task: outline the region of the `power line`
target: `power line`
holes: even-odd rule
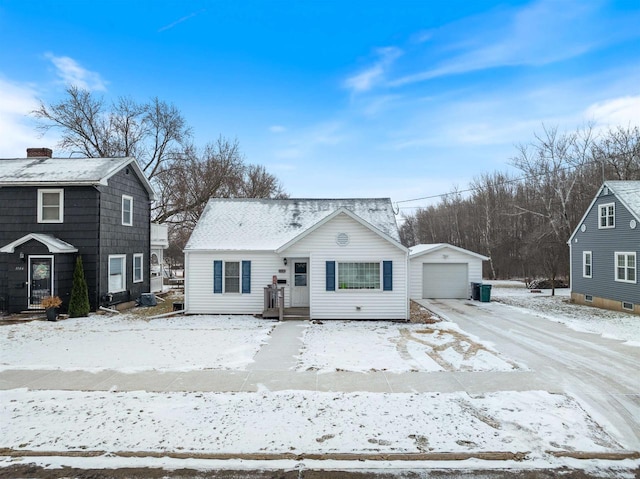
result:
[[[441,198],[462,193],[466,193],[484,189],[483,185],[462,190],[439,194],[411,199],[397,201],[396,204],[418,201],[429,199]],[[544,176],[549,173],[539,173],[541,174],[525,176],[513,179],[493,183],[494,186],[500,186],[512,183],[538,178]],[[591,160],[579,165],[572,165],[554,170],[554,172],[565,171],[571,169],[579,168],[578,167],[601,162],[601,160]],[[413,209],[420,208],[423,206],[405,207],[398,207],[398,209]]]

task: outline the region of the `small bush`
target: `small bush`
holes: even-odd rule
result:
[[[79,317],[88,316],[90,309],[88,294],[88,289],[84,273],[82,259],[78,255],[74,271],[72,288],[68,311],[70,317]]]

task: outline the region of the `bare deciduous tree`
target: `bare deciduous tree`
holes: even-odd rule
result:
[[[191,131],[179,110],[174,106],[156,98],[151,99],[148,103],[138,103],[129,98],[121,98],[112,105],[106,105],[102,97],[97,97],[89,91],[72,86],[66,90],[67,96],[59,102],[48,105],[42,102],[32,114],[41,121],[37,128],[44,133],[52,129],[58,130],[62,136],[58,145],[61,149],[71,152],[78,152],[89,157],[117,157],[134,156],[149,179],[153,179],[163,166],[173,162],[189,140]]]

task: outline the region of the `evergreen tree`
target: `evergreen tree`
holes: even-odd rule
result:
[[[72,288],[68,311],[70,317],[77,317],[88,316],[90,309],[87,284],[85,278],[81,256],[77,257],[74,273]]]

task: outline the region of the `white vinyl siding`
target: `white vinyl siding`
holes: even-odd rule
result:
[[[406,282],[406,251],[387,241],[346,215],[339,215],[281,253],[237,251],[185,251],[185,258],[185,306],[188,314],[255,314],[262,313],[264,304],[264,287],[272,283],[272,276],[287,280],[285,291],[285,306],[289,306],[291,302],[291,283],[294,279],[292,272],[296,258],[308,258],[307,281],[309,288],[311,319],[407,319],[408,309]],[[345,262],[372,262],[393,261],[393,291],[362,290],[326,291],[326,261]],[[240,262],[244,260],[251,261],[251,294],[214,294],[212,267],[214,260]],[[348,233],[350,240],[347,246],[340,246],[335,242],[338,233]],[[289,260],[286,267],[283,261],[285,257]]]
[[[583,254],[583,277],[588,278],[592,278],[592,266],[593,268],[592,259],[592,252],[590,251],[584,251]]]
[[[134,254],[133,257],[133,275],[132,275],[134,283],[143,282],[143,254]]]
[[[615,252],[615,280],[619,282],[636,283],[636,256],[635,252]]]
[[[38,223],[63,223],[64,217],[64,189],[38,189],[37,194],[37,219]]]
[[[200,252],[185,252],[185,306],[189,314],[259,314],[263,312],[264,300],[264,287],[272,283],[273,274],[285,279],[285,274],[278,275],[279,270],[285,268],[281,257],[272,252],[218,252],[214,251]],[[214,276],[213,267],[214,261],[231,262],[239,262],[241,267],[242,261],[251,261],[251,288],[250,293],[235,294],[214,294]]]
[[[598,228],[601,229],[615,228],[615,203],[608,203],[606,204],[602,204],[598,206]]]
[[[409,290],[411,299],[421,299],[423,296],[423,276],[424,268],[423,264],[467,264],[467,276],[464,287],[468,288],[465,297],[470,297],[470,282],[482,283],[482,260],[476,257],[454,249],[445,247],[434,251],[410,257],[409,264]]]
[[[288,257],[309,257],[310,313],[312,319],[407,319],[408,302],[406,285],[407,265],[407,253],[388,241],[346,215],[342,213],[281,253]],[[377,289],[339,290],[336,277],[336,291],[326,291],[326,261],[335,261],[337,271],[340,263],[379,263],[382,269],[382,261],[392,261],[393,275],[393,291],[383,291],[381,286]],[[340,233],[346,233],[349,238],[348,244],[341,246],[336,243]]]
[[[108,282],[109,286],[109,293],[121,292],[126,290],[126,255],[109,255],[108,274],[109,278]]]
[[[128,226],[132,226],[133,222],[133,197],[126,195],[122,195],[122,225]]]

